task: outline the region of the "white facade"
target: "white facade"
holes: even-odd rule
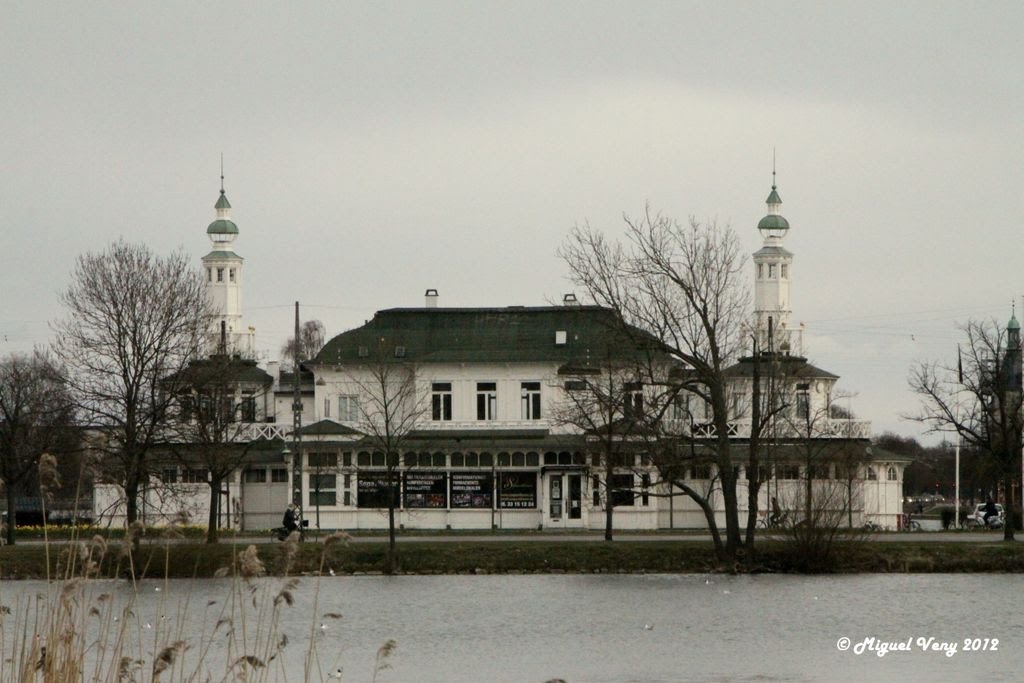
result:
[[[678,490],[669,492],[640,448],[615,468],[617,494],[609,494],[604,467],[595,464],[595,442],[562,418],[572,368],[589,362],[592,351],[600,347],[598,319],[611,313],[594,306],[439,309],[437,293],[430,289],[425,308],[382,310],[364,326],[334,337],[300,375],[301,431],[293,434],[293,375],[282,376],[276,363],[266,368],[273,381],[260,422],[248,425],[248,436],[264,444],[260,455],[232,477],[231,517],[244,530],[277,526],[297,487],[305,520],[323,529],[380,529],[388,526],[384,456],[368,437],[375,368],[410,367],[415,374],[410,410],[416,419],[398,448],[396,523],[409,529],[603,529],[609,497],[617,497],[613,520],[617,529],[702,528],[707,525],[699,506]],[[773,374],[777,392],[789,406],[770,427],[768,438],[778,445],[775,459],[769,458],[757,508],[766,515],[774,498],[792,509],[810,475],[818,492],[838,491],[850,472],[845,502],[856,525],[869,521],[894,528],[902,511],[902,460],[869,451],[870,423],[835,413],[831,402],[837,377],[801,359],[801,335],[790,327],[793,255],[781,246],[789,226],[779,212],[781,201],[773,185],[767,216],[758,224],[766,242],[754,256],[755,321],[761,352],[731,367],[729,436],[736,443],[737,485],[741,516],[746,514],[746,440],[749,436],[752,365],[760,362],[759,375]],[[223,190],[216,220],[208,231],[215,250],[203,258],[213,298],[220,305],[232,344],[251,349],[253,332],[241,330],[241,258],[232,250],[236,231]],[[705,405],[694,396],[684,398],[666,416],[669,427],[681,436],[710,444],[717,435]],[[710,490],[719,484],[713,466],[688,468],[686,482],[698,490]],[[821,445],[821,454],[845,447],[859,454],[851,468],[825,456],[802,457]],[[721,525],[725,522],[720,493],[710,493]],[[295,482],[294,456],[298,452],[301,481]],[[178,510],[160,509],[167,518]]]

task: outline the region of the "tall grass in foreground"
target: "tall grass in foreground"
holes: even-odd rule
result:
[[[296,533],[281,545],[282,579],[263,578],[266,572],[254,545],[233,551],[231,565],[220,568],[218,575],[228,579],[223,597],[195,602],[188,596],[178,600],[169,597],[168,580],[135,582],[136,527],[120,544],[110,544],[101,536],[71,544],[62,559],[60,575],[47,582],[46,589],[4,605],[0,593],[0,640],[3,650],[0,667],[1,681],[70,683],[84,681],[119,683],[134,681],[235,681],[254,682],[342,680],[343,670],[336,662],[326,662],[319,648],[324,624],[341,618],[340,612],[319,613],[321,580],[319,575],[301,579],[289,574],[300,541]],[[294,604],[296,593],[305,589],[312,590],[308,633],[287,633],[284,616]],[[386,668],[396,645],[390,640],[379,649],[371,676],[374,681]],[[139,603],[142,587],[161,592],[155,612]],[[167,530],[163,555],[166,569],[177,535],[174,525]],[[327,537],[319,560],[322,574],[327,550],[334,543],[347,541],[347,535],[340,533]],[[112,563],[128,579],[101,578],[100,567]]]

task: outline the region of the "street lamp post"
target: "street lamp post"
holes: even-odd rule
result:
[[[293,347],[293,404],[292,461],[292,503],[295,507],[301,524],[303,519],[302,512],[302,471],[301,438],[300,430],[301,424],[302,405],[300,389],[299,342],[299,302],[295,302],[295,327]]]

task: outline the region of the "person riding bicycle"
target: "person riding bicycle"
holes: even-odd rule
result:
[[[772,510],[769,519],[770,526],[774,527],[780,525],[782,518],[782,512],[777,497],[773,496],[771,499],[771,506]]]
[[[290,534],[298,529],[298,523],[296,511],[296,507],[294,504],[290,504],[286,509],[283,517],[282,524],[287,534]]]
[[[985,504],[983,516],[983,522],[986,527],[990,525],[990,519],[994,517],[998,518],[999,514],[996,505],[992,499],[988,498]]]

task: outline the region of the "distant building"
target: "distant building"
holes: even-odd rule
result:
[[[594,432],[565,416],[574,393],[586,388],[579,378],[611,377],[610,364],[638,351],[610,335],[622,326],[612,310],[581,304],[568,295],[563,306],[440,308],[437,290],[430,289],[423,308],[382,309],[364,325],[336,336],[295,373],[281,373],[276,362],[267,365],[263,410],[240,414],[246,438],[258,444],[227,486],[231,524],[250,529],[278,526],[283,510],[296,494],[306,518],[324,529],[386,528],[387,499],[395,495],[399,524],[407,528],[604,528],[604,507],[613,503],[617,529],[699,528],[707,525],[702,510],[680,490],[662,483],[642,435],[627,437],[631,446],[616,455],[613,473],[600,466]],[[729,436],[734,445],[741,514],[746,514],[751,401],[755,373],[779,410],[763,431],[758,512],[764,517],[773,506],[772,499],[796,517],[801,514],[800,495],[810,488],[856,527],[868,521],[895,528],[901,514],[903,459],[870,449],[870,423],[855,418],[832,401],[837,376],[810,364],[803,355],[802,331],[790,323],[793,255],[782,246],[790,226],[781,213],[781,199],[773,183],[766,216],[758,225],[765,243],[754,255],[754,350],[727,370],[731,382]],[[241,260],[231,245],[238,232],[227,212],[230,207],[222,190],[216,221],[207,229],[215,249],[202,260],[230,347],[251,358],[253,329],[242,329]],[[717,436],[707,408],[696,394],[683,392],[665,409],[661,424],[698,454]],[[404,372],[413,389],[390,454],[378,434],[383,369],[394,392]],[[623,399],[612,419],[622,426],[637,421],[658,399],[639,378],[622,384]],[[713,462],[696,459],[674,474],[694,488],[711,491],[719,480]],[[642,350],[652,361],[651,371],[667,382],[688,370],[651,344]],[[296,378],[302,425],[297,434],[292,429]],[[711,494],[716,516],[724,523],[720,496]],[[182,471],[153,480],[154,491]],[[389,457],[398,478],[387,479]]]

